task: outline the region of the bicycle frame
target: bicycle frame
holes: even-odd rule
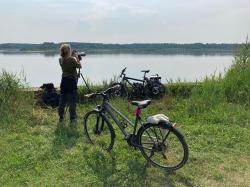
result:
[[[138,79],[129,77],[127,77],[124,75],[121,82],[124,84],[127,83],[133,87],[135,87],[132,82],[128,81],[131,80],[141,82],[142,82],[142,83],[144,87],[145,81],[145,80]]]
[[[119,128],[123,134],[125,138],[128,138],[129,134],[125,131],[125,129],[121,123],[114,114],[114,113],[118,115],[119,116],[133,127],[134,127],[133,132],[134,136],[135,134],[137,129],[138,121],[141,125],[142,124],[141,121],[140,114],[138,114],[136,113],[135,123],[132,122],[118,110],[114,107],[107,101],[103,101],[102,107],[99,111],[104,119],[111,125],[112,125],[111,123],[105,114],[106,111],[108,115],[109,114]],[[136,112],[138,109],[137,107]]]
[[[144,88],[146,85],[147,83],[148,85],[149,80],[146,76],[146,74],[149,72],[145,71],[141,71],[145,73],[144,74],[143,79],[138,79],[130,77],[127,77],[125,73],[123,71],[122,74],[119,76],[123,78],[122,79],[120,82],[121,83],[124,85],[126,85],[127,82],[131,87],[136,89],[135,85],[129,80],[140,82],[141,82]]]

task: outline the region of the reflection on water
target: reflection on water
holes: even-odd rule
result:
[[[104,80],[108,80],[112,78],[116,75],[119,75],[122,68],[127,67],[127,75],[131,77],[142,78],[143,73],[139,72],[144,69],[149,69],[150,71],[149,75],[158,73],[162,77],[162,81],[166,82],[171,79],[175,80],[179,79],[187,81],[194,81],[202,79],[206,75],[210,75],[214,73],[224,73],[224,70],[232,64],[233,59],[231,55],[219,54],[221,55],[196,55],[180,54],[176,55],[146,54],[98,54],[94,55],[88,55],[82,60],[83,67],[82,72],[84,76],[94,83],[100,83]],[[52,82],[57,86],[59,86],[60,82],[61,71],[58,60],[58,54],[52,53],[17,53],[13,52],[9,53],[3,52],[0,55],[0,68],[18,74],[23,70],[26,76],[26,79],[30,86],[41,86],[43,83]],[[81,85],[83,81],[79,81]]]

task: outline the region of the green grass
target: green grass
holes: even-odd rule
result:
[[[0,75],[0,180],[0,186],[250,186],[250,130],[249,81],[249,59],[242,56],[247,57],[249,49],[248,44],[236,58],[235,65],[228,71],[224,77],[214,77],[205,79],[201,84],[189,86],[182,83],[172,86],[171,94],[159,100],[155,100],[147,109],[143,110],[143,117],[158,113],[164,113],[177,122],[177,126],[184,134],[190,150],[189,162],[181,169],[173,173],[169,173],[149,165],[138,151],[128,146],[126,142],[122,139],[121,134],[116,127],[117,138],[113,150],[109,153],[95,146],[88,144],[82,128],[82,118],[85,113],[94,107],[93,103],[78,104],[77,111],[79,117],[77,129],[69,126],[67,117],[65,125],[58,125],[57,109],[43,109],[33,104],[33,95],[20,91],[20,81],[15,77],[5,72]],[[112,104],[132,119],[134,107],[122,99],[113,99]],[[98,91],[101,87],[96,87],[92,89]],[[240,65],[241,74],[237,73]]]
[[[109,153],[87,143],[81,124],[81,117],[94,105],[78,105],[78,111],[79,117],[78,128],[74,129],[69,126],[67,121],[64,127],[57,124],[57,115],[56,110],[50,109],[45,110],[35,106],[28,115],[20,117],[10,125],[1,127],[0,170],[0,185],[14,186],[19,185],[28,185],[32,186],[37,185],[48,186],[52,185],[67,186],[158,186],[166,185],[173,186],[203,186],[212,185],[219,186],[223,185],[228,186],[238,186],[247,185],[249,181],[250,168],[249,164],[250,158],[250,145],[246,142],[250,142],[249,114],[250,110],[240,105],[225,104],[219,105],[215,108],[198,116],[189,114],[188,110],[189,104],[187,100],[170,99],[167,97],[155,102],[144,111],[144,115],[158,113],[165,113],[178,123],[178,128],[185,134],[190,150],[190,156],[188,164],[178,171],[174,173],[168,173],[151,166],[147,166],[145,161],[140,152],[129,147],[126,142],[122,140],[119,131],[116,132],[118,136],[113,151]],[[133,107],[129,104],[122,100],[115,100],[111,102],[132,119]]]

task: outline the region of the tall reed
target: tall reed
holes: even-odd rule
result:
[[[12,118],[16,115],[21,115],[22,111],[24,111],[27,105],[31,103],[33,101],[32,100],[29,93],[27,93],[22,90],[23,86],[21,79],[19,78],[15,75],[11,73],[9,73],[4,70],[0,73],[0,121],[4,121],[8,120]]]
[[[221,103],[231,102],[236,103],[242,104],[246,106],[250,106],[250,43],[246,42],[246,43],[234,58],[234,61],[232,65],[227,71],[223,77],[220,73],[219,77],[215,75],[211,77],[207,77],[202,81],[200,85],[195,87],[192,91],[191,98],[190,96],[189,110],[190,114],[198,114],[201,112],[208,112],[212,108],[217,105]]]

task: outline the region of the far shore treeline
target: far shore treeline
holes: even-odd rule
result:
[[[243,44],[235,44],[223,43],[219,44],[213,43],[196,43],[188,44],[166,43],[143,43],[121,44],[115,44],[93,43],[86,43],[70,42],[66,42],[71,44],[72,48],[81,51],[85,51],[89,54],[116,53],[122,53],[155,54],[176,54],[180,53],[185,54],[198,54],[196,55],[205,54],[234,54],[238,49],[242,47]],[[11,52],[39,52],[54,53],[58,53],[59,48],[61,43],[45,42],[41,44],[21,43],[6,43],[0,44],[0,52],[6,53]]]

